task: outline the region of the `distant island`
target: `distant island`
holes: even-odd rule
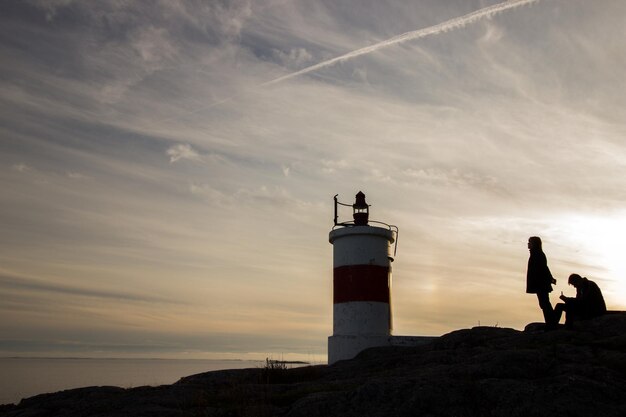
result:
[[[531,324],[523,331],[494,327],[478,327],[450,332],[423,346],[371,348],[361,353],[353,360],[341,361],[331,366],[321,365],[288,368],[284,364],[301,362],[273,361],[260,368],[214,371],[186,377],[171,385],[125,389],[114,387],[90,387],[34,396],[18,403],[0,406],[0,416],[195,416],[278,416],[301,417],[324,416],[464,416],[474,417],[582,416],[626,417],[626,312],[616,312],[592,320],[577,322],[573,330],[544,331],[540,324]]]
[[[266,359],[266,364],[268,363],[272,363],[286,365],[307,365],[311,363],[304,361],[290,361],[278,360]]]

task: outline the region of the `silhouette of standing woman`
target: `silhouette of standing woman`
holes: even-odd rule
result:
[[[536,294],[538,299],[539,305],[543,312],[545,322],[547,327],[550,328],[554,326],[554,314],[552,306],[549,299],[549,293],[552,292],[552,284],[556,284],[556,279],[553,278],[547,264],[547,260],[542,248],[542,240],[538,237],[534,236],[529,238],[528,243],[528,248],[530,252],[527,273],[527,285],[526,292]]]

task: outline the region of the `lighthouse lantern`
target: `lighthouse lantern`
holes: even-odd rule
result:
[[[355,202],[352,207],[353,207],[353,214],[354,224],[357,226],[363,226],[368,224],[369,212],[369,206],[365,200],[365,194],[360,191],[356,195]]]

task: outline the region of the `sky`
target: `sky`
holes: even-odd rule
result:
[[[539,235],[557,284],[551,298],[554,305],[560,292],[575,295],[566,278],[573,272],[589,277],[601,287],[609,309],[626,309],[626,89],[623,77],[626,60],[626,3],[622,1],[547,0],[504,3],[482,0],[291,0],[135,1],[9,0],[0,5],[0,356],[42,356],[285,359],[326,360],[327,339],[332,333],[332,248],[327,237],[333,226],[333,195],[350,204],[359,190],[367,195],[371,219],[399,226],[399,238],[393,274],[394,335],[435,335],[478,325],[521,328],[543,318],[535,296],[525,293],[528,236]],[[350,210],[340,212],[340,220],[350,220]]]

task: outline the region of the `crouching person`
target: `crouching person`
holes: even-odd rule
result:
[[[555,305],[554,316],[555,323],[558,323],[564,310],[566,313],[565,324],[567,328],[571,328],[574,321],[579,320],[585,320],[600,316],[606,313],[606,306],[600,289],[596,283],[588,279],[577,274],[570,274],[568,281],[568,285],[573,285],[576,289],[576,297],[565,297],[562,293],[560,299],[565,302]]]

